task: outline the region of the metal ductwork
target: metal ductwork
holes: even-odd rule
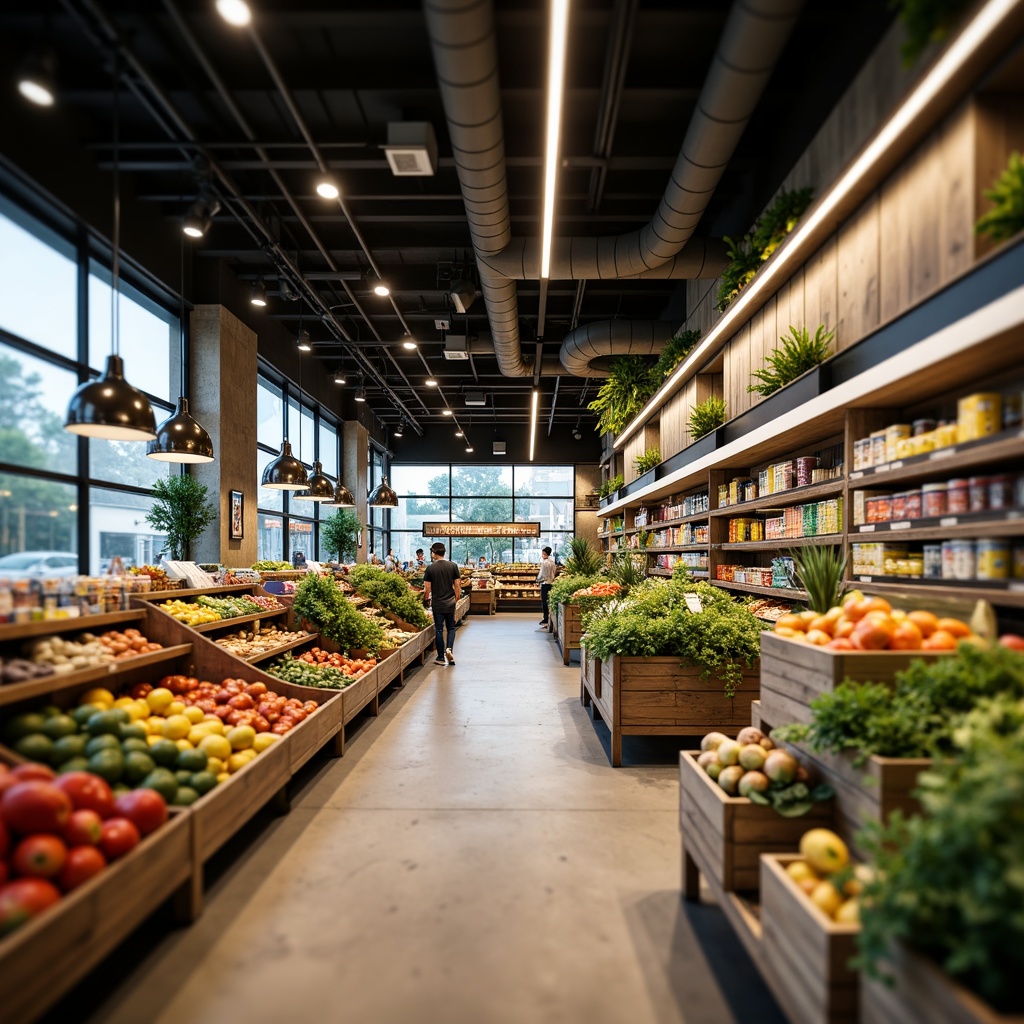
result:
[[[692,235],[763,91],[805,0],[735,0],[668,184],[655,216],[641,230],[604,238],[574,238],[555,240],[550,279],[564,280],[625,278],[655,272],[679,254]],[[516,289],[510,278],[538,278],[539,240],[511,241],[492,0],[424,0],[424,9],[449,130],[499,365],[506,376],[528,375],[533,371],[523,360],[519,337]],[[709,254],[702,248],[679,267],[680,276],[718,276],[721,249]]]
[[[615,320],[594,322],[577,328],[563,339],[560,355],[561,364],[573,376],[608,377],[609,365],[614,356],[658,356],[675,333],[675,324],[664,321]]]

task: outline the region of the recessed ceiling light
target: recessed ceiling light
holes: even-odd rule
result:
[[[375,294],[382,297],[386,297],[390,294],[390,290],[383,282],[379,282],[373,289]]]
[[[221,17],[230,24],[240,28],[250,24],[252,17],[251,10],[245,0],[216,0],[216,8]]]
[[[428,377],[425,381],[426,386],[431,387],[438,387],[438,381],[432,377]]]
[[[442,415],[447,416],[449,417],[453,415],[452,410],[447,408],[442,410]]]
[[[403,348],[411,351],[417,349],[417,345],[416,341],[411,338],[408,338],[403,341]]]
[[[267,306],[266,289],[264,282],[260,279],[254,283],[251,298],[251,302],[254,306],[263,307]]]
[[[316,188],[318,195],[328,200],[338,198],[340,191],[336,184],[328,178],[324,178],[317,183]]]

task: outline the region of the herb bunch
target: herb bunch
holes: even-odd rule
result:
[[[422,598],[411,589],[405,579],[400,574],[386,571],[379,567],[366,564],[361,564],[351,567],[348,578],[359,594],[368,598],[380,608],[390,612],[419,629],[426,629],[431,623],[423,606]]]
[[[323,635],[335,641],[346,653],[353,648],[364,648],[376,654],[385,642],[385,636],[380,626],[360,614],[354,606],[348,602],[333,580],[315,573],[308,573],[296,590],[293,607],[296,615],[315,624]]]

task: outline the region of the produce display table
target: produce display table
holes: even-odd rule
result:
[[[493,589],[473,589],[469,591],[469,611],[474,614],[481,614],[492,615],[496,613],[496,601],[495,597],[496,591]]]
[[[578,606],[565,603],[561,603],[557,607],[556,615],[550,617],[555,621],[554,631],[562,653],[564,664],[569,665],[572,651],[579,651],[582,634],[580,610]]]

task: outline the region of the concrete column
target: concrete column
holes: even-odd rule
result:
[[[363,425],[356,421],[344,421],[342,428],[342,481],[352,493],[356,503],[354,512],[363,526],[362,546],[357,549],[357,562],[367,561],[367,548],[368,540],[366,530],[369,510],[367,506],[368,488],[367,470],[369,455],[369,433]]]
[[[257,511],[259,482],[256,477],[257,391],[257,335],[224,307],[213,304],[194,307],[191,316],[190,410],[210,433],[214,446],[215,462],[191,466],[193,476],[208,488],[220,511],[219,519],[193,544],[193,557],[198,562],[219,562],[232,567],[248,567],[257,559]],[[230,539],[230,494],[232,490],[241,491],[244,500],[243,539]]]

